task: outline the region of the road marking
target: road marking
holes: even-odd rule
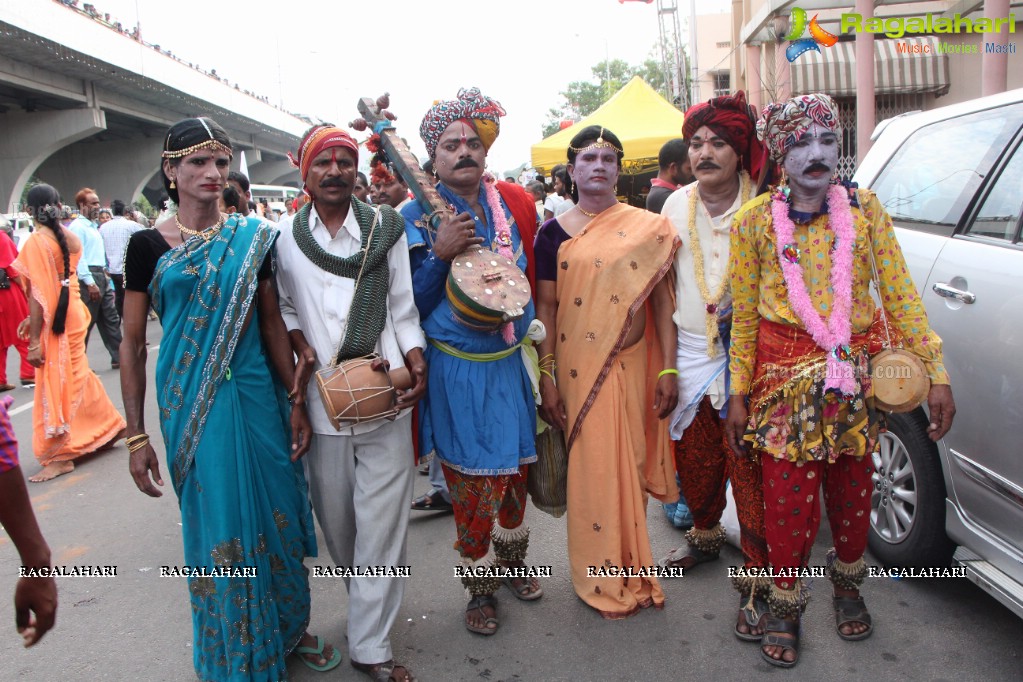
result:
[[[12,410],[8,412],[9,416],[15,416],[21,413],[32,409],[34,402],[30,402]],[[159,349],[160,345],[148,348],[148,352],[154,352]]]

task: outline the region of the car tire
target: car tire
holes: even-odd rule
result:
[[[955,546],[945,533],[945,506],[946,492],[940,457],[936,446],[927,435],[928,419],[921,408],[909,413],[888,415],[888,431],[881,434],[881,449],[873,455],[875,472],[872,478],[871,521],[868,543],[872,554],[886,566],[944,567],[950,565]]]

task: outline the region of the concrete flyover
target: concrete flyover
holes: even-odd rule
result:
[[[27,182],[34,176],[55,186],[68,204],[81,186],[95,187],[104,205],[117,198],[130,203],[143,192],[153,203],[163,192],[159,170],[163,137],[169,125],[183,118],[205,114],[223,125],[233,140],[236,168],[243,149],[252,183],[300,185],[298,175],[285,158],[311,123],[173,57],[168,51],[141,42],[82,12],[55,1],[0,0],[0,213],[16,212]]]

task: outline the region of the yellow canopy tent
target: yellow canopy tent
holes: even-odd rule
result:
[[[570,141],[580,130],[590,125],[601,125],[614,132],[622,142],[624,150],[623,174],[633,175],[656,170],[658,152],[666,141],[681,137],[684,114],[673,106],[640,77],[636,76],[593,113],[580,121],[532,146],[531,153],[533,166],[538,170],[547,171],[559,163],[567,163],[566,151]]]

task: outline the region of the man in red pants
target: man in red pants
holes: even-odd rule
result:
[[[772,160],[782,165],[788,182],[751,201],[736,217],[731,236],[731,288],[734,308],[730,354],[731,395],[725,432],[734,446],[749,442],[762,465],[765,532],[773,581],[761,655],[770,664],[789,668],[797,662],[800,616],[808,596],[802,581],[819,524],[819,491],[822,486],[834,543],[828,560],[838,635],[845,640],[863,640],[872,633],[871,617],[858,590],[867,572],[863,556],[869,529],[872,462],[869,456],[876,448],[880,413],[875,409],[869,370],[868,338],[876,308],[869,292],[872,254],[877,265],[885,315],[903,335],[905,347],[923,360],[932,384],[928,398],[931,438],[938,441],[950,428],[955,407],[942,360],[940,338],[930,329],[923,306],[910,277],[890,220],[873,191],[851,189],[833,179],[839,158],[838,111],[831,97],[812,93],[767,106],[757,128]]]
[[[688,109],[682,133],[688,145],[688,159],[698,181],[670,194],[661,211],[673,224],[684,244],[675,255],[676,310],[673,318],[678,328],[679,405],[671,417],[671,436],[676,441],[675,458],[683,495],[693,515],[694,527],[685,534],[687,545],[673,551],[660,563],[688,569],[717,558],[726,536],[720,521],[725,505],[726,482],[731,478],[741,530],[741,543],[746,569],[767,567],[760,466],[744,452],[732,452],[724,438],[721,412],[727,401],[727,328],[731,318],[731,297],[728,284],[729,233],[734,215],[756,194],[756,177],[767,153],[755,134],[756,115],[741,90],[733,96],[717,97]],[[742,576],[732,579],[740,594],[740,611],[734,633],[742,640],[759,641],[761,634],[760,621],[767,608],[763,599],[771,583],[764,577]]]

